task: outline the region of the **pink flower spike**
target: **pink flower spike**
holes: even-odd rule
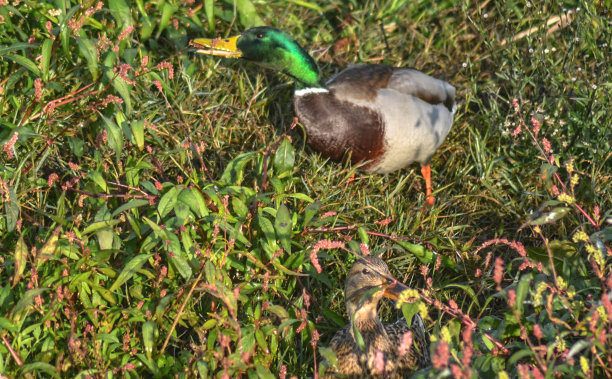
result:
[[[12,159],[14,156],[13,151],[14,153],[14,147],[17,141],[19,134],[18,132],[15,132],[13,136],[4,144],[2,149],[7,155],[7,159]]]
[[[534,128],[534,134],[537,136],[539,132],[540,128],[540,121],[533,117],[531,118],[531,122]]]
[[[413,342],[413,338],[412,331],[411,332],[410,330],[403,334],[400,345],[398,348],[398,353],[400,357],[406,355],[412,346]]]
[[[375,371],[381,373],[384,371],[385,364],[384,359],[384,355],[382,351],[377,351],[375,355],[374,370]]]
[[[494,281],[499,285],[501,284],[503,277],[504,263],[502,258],[498,257],[497,257],[495,261],[494,274]]]
[[[539,325],[538,324],[534,324],[533,329],[533,333],[535,337],[539,340],[543,338],[543,334],[541,329]]]
[[[550,154],[552,150],[550,141],[548,139],[544,138],[542,138],[542,143],[544,146],[544,150],[546,154]]]

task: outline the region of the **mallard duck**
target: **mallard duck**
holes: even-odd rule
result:
[[[402,378],[413,372],[430,364],[429,347],[429,337],[425,329],[423,321],[417,312],[413,317],[409,326],[404,318],[390,324],[383,324],[378,317],[377,312],[378,301],[384,296],[395,300],[407,287],[393,278],[386,263],[380,258],[370,256],[358,260],[348,273],[345,286],[345,301],[350,324],[338,331],[330,342],[330,347],[337,356],[337,373],[351,377],[369,377]],[[412,333],[412,344],[406,351],[401,351],[402,340],[408,331]],[[363,340],[362,348],[357,341],[356,330]]]
[[[240,35],[223,39],[195,39],[191,43],[199,53],[247,60],[268,68],[286,73],[297,80],[294,96],[294,111],[306,130],[307,143],[315,150],[334,161],[340,161],[349,153],[352,164],[360,164],[365,171],[377,173],[388,173],[405,167],[414,161],[419,162],[426,184],[426,200],[429,205],[434,205],[429,160],[445,139],[451,128],[456,107],[455,100],[455,88],[447,82],[432,77],[413,69],[392,67],[379,64],[367,64],[352,66],[340,72],[323,84],[315,61],[296,41],[283,31],[265,26],[248,29]]]

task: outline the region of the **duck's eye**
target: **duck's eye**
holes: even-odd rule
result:
[[[260,39],[264,38],[264,34],[260,32],[256,34],[256,37]]]
[[[362,274],[367,275],[371,274],[369,273],[371,272],[367,269],[365,267],[362,271]]]

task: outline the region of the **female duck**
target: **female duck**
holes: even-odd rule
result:
[[[315,150],[335,161],[340,161],[348,153],[353,164],[361,164],[365,171],[377,173],[386,173],[400,169],[415,161],[420,163],[426,186],[427,204],[434,205],[429,160],[445,139],[451,128],[456,107],[455,100],[455,88],[446,82],[412,69],[370,64],[349,67],[322,84],[316,62],[288,34],[271,27],[256,27],[247,30],[240,35],[226,39],[198,39],[191,41],[200,53],[235,58],[241,58],[271,69],[284,72],[297,80],[294,102],[295,111],[306,131],[307,143]]]
[[[337,373],[345,375],[350,378],[402,378],[430,364],[429,347],[429,336],[426,331],[422,320],[418,313],[413,317],[410,327],[403,317],[393,324],[382,324],[377,315],[378,302],[384,296],[395,300],[407,287],[392,277],[385,262],[378,257],[367,257],[357,261],[348,273],[345,286],[345,301],[350,324],[338,331],[331,341],[330,346],[337,358]],[[357,331],[363,342],[361,347],[358,342]],[[406,343],[406,334],[412,343]],[[403,343],[410,346],[400,347]]]

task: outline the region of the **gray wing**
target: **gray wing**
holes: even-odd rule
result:
[[[422,319],[417,312],[412,319],[411,326],[408,325],[403,317],[394,323],[385,325],[385,328],[393,344],[399,347],[406,332],[411,331],[412,333],[413,344],[407,354],[401,357],[400,365],[402,369],[412,371],[429,366],[431,362],[429,350],[430,340],[429,335]]]
[[[401,93],[414,96],[431,104],[443,104],[448,108],[450,112],[454,112],[456,106],[455,101],[455,88],[447,82],[432,77],[419,71],[412,69],[395,69],[390,78],[387,88],[393,89]]]
[[[376,98],[378,89],[391,89],[403,94],[413,96],[433,105],[444,104],[450,112],[454,112],[455,106],[455,88],[447,82],[433,77],[414,69],[393,67],[376,64],[368,64],[351,66],[330,78],[326,84],[329,89],[341,100],[372,101]]]

